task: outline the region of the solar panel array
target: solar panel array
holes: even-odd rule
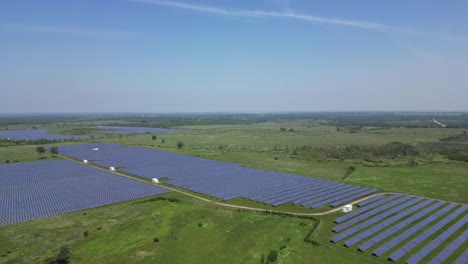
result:
[[[164,133],[179,132],[184,130],[174,129],[157,128],[137,127],[133,127],[113,126],[98,126],[93,128],[98,128],[98,132],[102,133],[111,134],[135,134],[156,133]]]
[[[85,139],[89,138],[88,136],[76,135],[58,135],[48,134],[49,130],[45,129],[27,129],[25,130],[0,130],[0,138],[7,138],[21,140],[37,140],[41,139],[54,140],[58,140]]]
[[[0,226],[11,224],[24,221],[77,211],[144,197],[156,195],[168,192],[167,190],[107,172],[66,160],[46,161],[0,165]]]
[[[108,143],[59,146],[60,153],[82,160],[87,160],[98,165],[117,168],[122,171],[146,178],[170,178],[166,183],[179,187],[225,200],[241,197],[275,206],[287,203],[293,203],[314,208],[326,205],[338,206],[367,195],[377,192],[377,190],[296,175],[243,167],[239,164],[205,159],[181,155],[173,153]],[[94,147],[100,149],[93,152]]]
[[[332,231],[340,233],[331,238],[332,242],[337,243],[345,239],[344,246],[351,247],[357,245],[357,249],[363,252],[375,247],[373,253],[376,257],[389,253],[389,260],[396,261],[407,255],[407,263],[419,263],[423,262],[442,263],[467,241],[468,235],[467,227],[468,223],[468,205],[462,205],[407,195],[397,194],[389,196],[380,195],[359,203],[362,207],[357,210],[336,218],[335,222],[339,224],[334,227]],[[465,264],[468,256],[460,255],[456,262]],[[411,251],[420,245],[424,246],[416,252]],[[431,260],[427,257],[439,253]],[[410,236],[415,236],[409,241],[405,242]],[[447,247],[441,247],[445,243],[449,243]],[[392,252],[390,251],[398,246],[400,247]],[[463,231],[458,236],[454,234]],[[436,237],[432,236],[437,233]]]
[[[467,264],[468,262],[468,249],[464,251],[462,255],[461,255],[455,260],[454,264]]]

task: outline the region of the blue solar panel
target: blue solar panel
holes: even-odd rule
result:
[[[351,226],[364,220],[369,219],[369,217],[376,215],[382,212],[387,210],[391,207],[406,201],[414,197],[411,196],[403,196],[397,199],[372,210],[362,214],[357,217],[350,220],[342,224],[335,226],[333,229],[334,232],[339,232]]]
[[[446,225],[451,221],[461,214],[465,212],[468,208],[466,205],[461,207],[428,229],[427,230],[404,245],[390,255],[389,260],[396,261],[402,257],[406,254],[412,249],[424,241],[430,236],[439,230]]]
[[[325,200],[332,197],[337,196],[350,191],[356,190],[362,188],[358,186],[348,185],[347,186],[339,189],[332,192],[328,192],[323,194],[316,198],[302,202],[301,205],[306,206]]]
[[[361,241],[366,238],[375,234],[381,230],[387,227],[403,218],[416,211],[424,207],[433,202],[433,200],[427,200],[425,201],[420,203],[408,209],[401,212],[386,220],[359,234],[359,235],[352,238],[348,240],[344,243],[345,246],[350,247]],[[385,219],[384,217],[381,217],[380,220]],[[379,215],[375,218],[380,217]]]
[[[456,232],[458,230],[465,224],[468,222],[468,214],[454,224],[432,241],[406,261],[410,264],[414,264],[418,263],[425,257],[441,244],[450,236]]]
[[[384,198],[387,197],[383,194],[380,194],[365,200],[356,204],[357,206],[361,207],[374,202]]]
[[[37,162],[0,165],[0,199],[3,203],[0,207],[0,226],[45,217],[87,209],[120,202],[169,192],[159,187],[147,184],[124,177],[66,160],[53,160]]]
[[[375,189],[359,188],[361,189],[352,192],[343,194],[329,199],[325,202],[323,202],[323,201],[310,207],[315,208],[316,208],[324,204],[324,203],[328,203],[331,202],[331,206],[334,207],[341,205],[354,200],[361,197],[374,193],[378,191],[379,190]]]
[[[388,202],[396,199],[402,196],[402,194],[397,194],[390,196],[380,200],[367,206],[354,211],[342,216],[335,219],[335,223],[341,223],[351,218],[368,211],[372,209]]]
[[[32,130],[0,130],[0,138],[6,138],[22,140],[37,140],[41,139],[54,140],[63,140],[68,139],[66,140],[77,139],[84,139],[89,138],[88,136],[76,135],[60,135],[48,134],[49,130],[45,129],[36,129]]]
[[[332,238],[332,242],[336,243],[347,237],[348,237],[360,231],[364,228],[366,228],[380,221],[389,216],[422,200],[422,198],[418,197],[410,200],[409,201],[390,209],[387,208],[388,210],[366,221],[359,224]]]
[[[285,202],[295,202],[315,199],[320,202],[328,198],[331,203],[337,200],[333,198],[352,190],[357,190],[346,198],[358,193],[363,193],[368,189],[365,188],[290,174],[247,168],[234,163],[215,161],[160,151],[126,146],[117,144],[86,144],[82,145],[58,147],[61,153],[78,159],[87,160],[98,165],[117,168],[121,171],[147,178],[168,178],[167,184],[227,200],[239,197],[243,197],[276,205]],[[96,147],[100,150],[93,151]]]
[[[454,264],[467,264],[468,262],[468,249],[464,251],[462,255],[461,255],[455,260]]]
[[[452,254],[468,239],[468,230],[465,230],[465,232],[453,241],[442,251],[434,258],[429,262],[429,264],[433,264],[442,263]]]
[[[406,230],[383,245],[375,250],[373,254],[377,256],[380,256],[386,252],[400,243],[407,238],[414,234],[418,231],[427,226],[441,216],[456,207],[456,203],[451,203],[435,213],[429,216],[422,221],[417,224]]]
[[[378,235],[364,243],[365,244],[360,245],[358,249],[363,252],[392,235],[404,228],[410,224],[421,218],[427,214],[435,210],[445,204],[441,201],[427,208],[405,220],[392,227],[384,232]]]

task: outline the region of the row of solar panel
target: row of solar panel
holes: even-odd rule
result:
[[[76,135],[60,135],[48,134],[49,130],[45,129],[28,129],[30,130],[24,129],[26,130],[0,130],[0,138],[7,138],[21,140],[37,140],[41,139],[54,140],[59,140],[84,139],[89,138],[88,136]]]
[[[419,197],[396,195],[389,196],[378,195],[360,203],[364,207],[335,219],[336,223],[342,223],[333,229],[336,232],[345,231],[332,238],[332,242],[336,243],[350,236],[355,235],[343,243],[346,247],[350,247],[370,237],[372,237],[357,248],[361,251],[365,251],[371,248],[400,231],[404,231],[374,250],[373,255],[380,256],[393,248],[415,233],[427,227],[433,222],[458,206],[453,203],[447,204],[441,201],[435,202],[429,199],[425,200]],[[458,217],[462,216],[467,211],[468,206],[464,205],[447,215],[441,220],[391,254],[389,259],[393,261],[398,260],[426,240],[432,235],[443,228]],[[458,230],[464,227],[468,221],[468,215],[465,215],[407,260],[407,263],[418,263],[449,238]],[[466,241],[466,233],[451,242],[449,246],[442,251],[433,259],[431,263],[440,263],[446,259]],[[464,259],[463,255],[458,259]]]
[[[332,206],[337,206],[370,194],[377,192],[377,190],[323,180],[283,173],[247,168],[234,163],[216,161],[180,155],[166,152],[108,143],[88,144],[59,147],[59,151],[63,154],[80,159],[85,159],[102,166],[119,168],[121,171],[148,178],[170,178],[166,183],[172,185],[226,200],[241,197],[277,206],[287,203],[293,203],[316,208],[328,204]]]
[[[2,204],[0,208],[0,226],[45,217],[87,209],[134,199],[161,194],[169,191],[159,187],[150,185],[89,167],[66,160],[53,160],[37,162],[0,165],[0,200]]]

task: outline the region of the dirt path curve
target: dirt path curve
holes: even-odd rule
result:
[[[121,173],[117,171],[110,171],[99,166],[93,164],[87,163],[86,164],[62,154],[61,156],[66,159],[75,162],[101,170],[121,176],[148,184],[156,186],[175,192],[198,199],[199,200],[210,203],[225,207],[239,209],[254,211],[266,212],[279,213],[287,213],[291,215],[300,216],[319,216],[328,214],[336,212],[342,209],[338,207],[328,211],[316,213],[302,213],[274,210],[244,206],[228,204],[226,203],[218,202],[190,193],[162,184],[158,184],[147,181]],[[365,197],[355,201],[348,203],[353,205],[360,202],[378,195],[383,194],[396,194],[394,193],[377,193]]]

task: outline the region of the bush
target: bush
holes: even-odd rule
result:
[[[153,242],[157,242],[156,243],[160,241],[160,238],[159,237],[155,237],[154,239],[153,237]]]
[[[271,250],[267,258],[268,258],[269,261],[274,262],[277,260],[278,256],[278,252],[275,250]]]
[[[9,164],[11,162],[8,160],[6,160],[5,163]]]
[[[66,244],[65,244],[61,246],[58,254],[56,258],[56,262],[59,263],[68,263],[71,254],[69,246]]]
[[[178,141],[177,144],[177,146],[180,150],[184,145],[184,143],[182,141]]]
[[[89,236],[89,232],[88,231],[84,231],[83,234],[84,237],[88,237]]]

